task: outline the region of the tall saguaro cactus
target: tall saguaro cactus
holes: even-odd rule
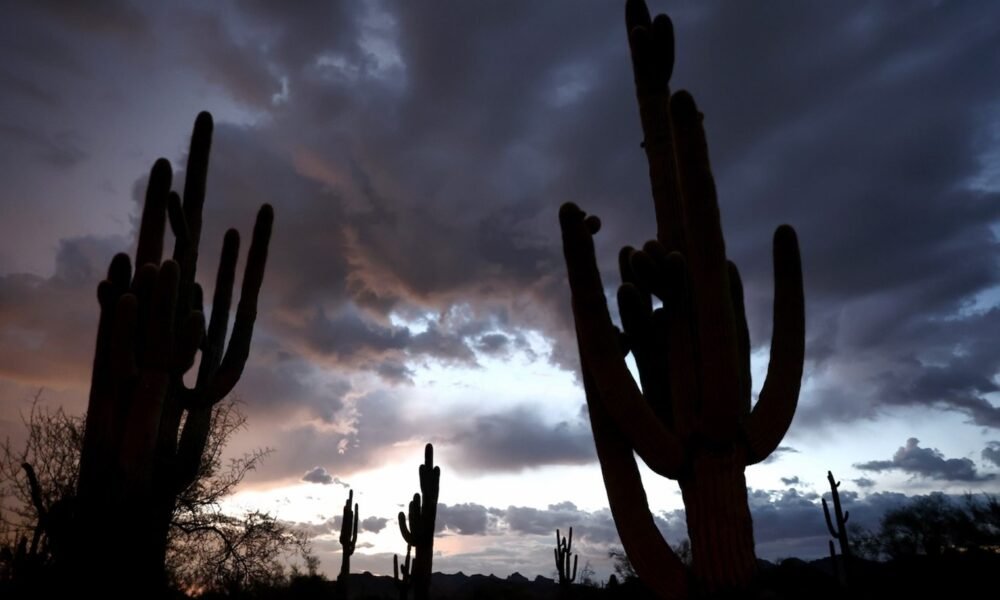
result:
[[[568,537],[560,537],[560,530],[556,529],[556,538],[557,544],[554,550],[554,556],[557,569],[559,584],[564,587],[568,587],[576,578],[578,555],[572,555],[572,527],[569,527]],[[572,569],[570,566],[572,556]]]
[[[349,490],[349,495],[343,510],[341,530],[339,539],[342,549],[342,564],[337,584],[339,598],[347,598],[349,593],[350,559],[354,552],[356,545],[359,527],[359,508],[357,502],[352,505],[353,499],[353,490]]]
[[[232,332],[225,344],[241,236],[234,228],[226,232],[216,280],[211,317],[206,331],[201,286],[195,281],[213,123],[211,115],[202,112],[196,120],[188,158],[183,198],[171,190],[172,171],[168,160],[157,160],[150,174],[141,221],[134,265],[127,254],[117,254],[111,262],[107,277],[98,287],[100,313],[78,488],[74,557],[70,562],[89,587],[131,593],[149,593],[162,586],[167,535],[178,496],[197,479],[210,428],[212,408],[236,386],[248,357],[273,221],[273,209],[262,205],[257,215]],[[163,260],[165,230],[168,220],[175,237],[173,259]],[[188,388],[183,379],[201,350],[195,386]]]
[[[638,250],[626,246],[618,256],[622,283],[618,290],[618,301],[624,333],[617,330],[611,320],[592,242],[601,222],[570,203],[559,210],[584,385],[593,433],[612,512],[624,547],[640,577],[663,598],[686,598],[692,592],[710,595],[748,590],[756,572],[752,524],[747,502],[744,467],[763,461],[779,444],[792,420],[797,403],[804,358],[804,304],[798,244],[793,228],[783,224],[774,234],[775,303],[770,365],[758,402],[751,407],[750,345],[739,272],[727,259],[701,115],[690,93],[669,91],[674,54],[673,25],[664,14],[652,20],[643,0],[627,1],[626,21],[656,217],[657,238]],[[678,481],[684,501],[692,553],[691,577],[654,524],[633,452],[656,473]],[[634,381],[623,358],[630,351],[636,360],[640,382]],[[652,296],[664,304],[653,311]]]
[[[841,550],[841,556],[842,560],[838,563],[834,548],[833,541],[829,541],[830,554],[839,580],[842,585],[846,585],[848,580],[848,564],[851,555],[846,525],[849,518],[849,511],[842,511],[838,488],[842,484],[836,481],[831,471],[828,471],[827,479],[831,487],[831,493],[834,506],[834,515],[832,519],[825,497],[821,499],[826,523],[831,536],[838,539]]]
[[[401,511],[398,516],[400,530],[404,541],[416,548],[411,575],[415,600],[428,600],[430,586],[434,535],[441,468],[433,465],[433,446],[429,442],[425,447],[425,461],[419,468],[419,476],[422,499],[420,493],[415,493],[408,507],[409,517]]]

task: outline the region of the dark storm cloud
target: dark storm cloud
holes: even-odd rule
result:
[[[788,446],[778,446],[763,462],[763,464],[769,464],[778,461],[784,454],[793,453],[799,453],[798,449]]]
[[[131,42],[138,42],[148,34],[148,19],[135,4],[126,0],[102,0],[85,4],[52,0],[40,0],[29,4],[32,9],[38,10],[69,28],[90,34],[102,36],[111,35],[121,36]]]
[[[123,240],[84,237],[60,241],[56,259],[55,272],[51,277],[44,278],[28,274],[0,275],[0,369],[4,378],[34,385],[86,386],[89,381],[92,348],[99,311],[96,295],[97,283],[104,278],[108,262]]]
[[[988,443],[987,447],[982,450],[981,455],[983,459],[999,467],[1000,467],[1000,441],[992,441]]]
[[[327,485],[333,483],[333,476],[328,473],[325,468],[317,466],[306,473],[302,478],[303,481]]]
[[[404,397],[353,387],[349,376],[375,374],[388,383],[405,383],[426,360],[474,367],[477,352],[500,352],[525,329],[541,332],[553,343],[551,362],[575,369],[576,353],[556,219],[558,204],[572,199],[605,221],[597,242],[607,286],[614,286],[616,249],[652,236],[652,211],[619,3],[595,2],[315,3],[309,10],[265,2],[172,7],[168,27],[149,27],[154,8],[115,2],[90,10],[49,3],[29,13],[57,14],[58,28],[36,17],[0,39],[5,57],[0,80],[22,82],[3,103],[4,115],[35,114],[19,107],[127,92],[85,87],[93,74],[192,71],[203,77],[182,91],[188,97],[216,87],[253,114],[216,127],[205,221],[202,281],[210,280],[225,226],[247,232],[260,203],[275,203],[276,222],[251,361],[240,389],[253,410],[308,416],[345,426],[333,434],[310,423],[272,432],[282,443],[271,473],[296,478],[317,463],[336,471],[379,465],[391,444],[434,435],[466,449],[468,469],[514,470],[540,464],[579,464],[593,459],[584,426],[574,422],[550,426],[528,415],[450,415],[440,423],[401,411]],[[992,20],[999,8],[991,3],[916,3],[890,9],[859,2],[833,5],[777,2],[751,8],[718,3],[677,7],[677,86],[693,90],[704,112],[730,256],[742,267],[753,343],[765,344],[770,332],[770,236],[777,223],[792,222],[801,236],[808,307],[808,388],[791,431],[884,414],[887,409],[917,405],[958,411],[980,426],[1000,427],[1000,410],[990,401],[1000,364],[994,348],[1000,317],[993,296],[978,296],[998,283],[994,226],[1000,219],[995,163],[999,57]],[[63,304],[59,276],[4,275],[3,370],[18,381],[65,375],[85,382],[97,309],[92,293],[104,264]],[[57,160],[80,167],[94,147],[74,138]],[[140,139],[116,151],[170,152]],[[352,417],[345,416],[350,391],[363,397]],[[460,435],[469,425],[483,436],[483,447]],[[110,32],[118,45],[87,45]],[[7,208],[24,198],[3,195]]]
[[[481,535],[486,533],[489,520],[486,507],[473,503],[465,503],[456,505],[439,504],[437,514],[436,529],[438,533],[445,531],[452,532],[462,535]]]
[[[339,478],[332,475],[324,468],[319,466],[316,466],[303,475],[302,480],[307,482],[323,484],[323,485],[336,484],[346,489],[350,489],[350,485]]]
[[[456,454],[454,462],[456,468],[470,472],[489,471],[517,471],[545,464],[586,464],[596,460],[592,437],[589,425],[581,420],[565,421],[550,425],[540,421],[538,413],[527,408],[520,408],[506,413],[480,416],[447,441],[462,448],[462,452]]]
[[[801,483],[798,476],[794,476],[790,477],[780,477],[781,480],[785,485],[790,486],[797,485]]]
[[[613,543],[618,541],[617,532],[610,511],[606,509],[591,512],[579,509],[571,502],[567,501],[559,504],[550,505],[545,509],[511,506],[503,511],[503,518],[509,528],[513,531],[526,534],[554,536],[556,529],[560,529],[563,536],[568,535],[568,527],[574,527],[574,541],[585,541],[591,543]]]
[[[50,135],[44,133],[36,129],[12,124],[0,124],[0,134],[9,142],[16,142],[22,151],[30,150],[40,159],[52,167],[59,169],[65,169],[75,166],[87,158],[87,153],[81,149],[77,134],[67,131],[63,131]]]
[[[897,469],[915,476],[945,481],[985,481],[994,479],[997,474],[990,473],[982,474],[978,472],[974,462],[967,458],[954,458],[946,459],[942,453],[936,449],[919,447],[919,439],[909,437],[905,446],[898,449],[891,460],[877,460],[854,465],[855,468],[877,472]]]
[[[346,426],[332,429],[325,424],[310,422],[287,427],[254,441],[255,445],[265,444],[279,449],[249,477],[259,482],[299,476],[312,465],[322,464],[328,471],[348,475],[398,460],[398,448],[428,441],[434,442],[437,457],[462,474],[509,473],[550,465],[580,465],[597,460],[587,422],[575,420],[546,424],[545,419],[533,409],[518,407],[496,413],[476,414],[467,407],[458,407],[433,413],[412,409],[399,390],[379,390],[359,395],[352,403],[347,413],[351,415],[349,423],[346,415],[338,415],[333,421]],[[247,390],[241,397],[248,398],[253,390]]]
[[[386,527],[389,520],[388,518],[378,517],[373,516],[360,520],[360,526],[362,531],[368,531],[376,534]]]

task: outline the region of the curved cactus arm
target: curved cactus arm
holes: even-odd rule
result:
[[[421,498],[419,493],[415,493],[408,507],[409,515],[409,523],[410,527],[408,527],[406,514],[400,511],[398,515],[398,521],[401,535],[409,545],[417,546],[422,526],[420,515],[420,504]]]
[[[590,420],[600,465],[613,517],[625,551],[638,575],[660,598],[681,600],[687,598],[687,576],[684,565],[660,534],[649,508],[647,498],[630,444],[615,427],[603,403],[589,401],[594,386],[586,369],[583,373],[584,387],[587,394]]]
[[[821,499],[825,518],[828,529],[832,537],[839,537],[839,533],[833,523],[827,503],[825,498]]]
[[[659,474],[676,479],[680,474],[684,458],[683,449],[679,438],[661,423],[643,397],[621,356],[619,335],[611,322],[597,266],[592,235],[599,229],[599,221],[589,217],[573,203],[566,203],[559,209],[564,253],[568,269],[574,316],[582,366],[592,377],[592,390],[587,393],[588,404],[601,403],[613,419],[615,424],[633,444],[636,451],[651,469]]]
[[[749,330],[747,322],[742,280],[738,268],[732,261],[728,261],[728,278],[730,286],[730,292],[734,315],[736,319],[737,369],[739,380],[739,395],[742,414],[749,414],[751,407],[752,384],[751,371]]]
[[[749,449],[747,465],[762,461],[777,448],[791,423],[797,404],[803,370],[805,347],[805,307],[799,247],[794,228],[783,224],[774,233],[774,291],[773,330],[767,375],[758,401],[746,421],[745,432]]]
[[[222,399],[230,392],[240,378],[248,358],[253,329],[256,318],[259,293],[263,280],[268,251],[268,247],[273,225],[273,208],[268,204],[264,204],[258,213],[253,232],[241,289],[241,294],[228,346],[209,396],[213,403]]]

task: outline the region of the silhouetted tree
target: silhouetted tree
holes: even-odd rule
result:
[[[611,548],[608,552],[608,556],[612,561],[613,569],[618,579],[622,582],[638,578],[634,568],[624,550],[619,548]]]
[[[669,84],[675,56],[672,22],[663,14],[652,20],[643,0],[627,0],[626,21],[656,217],[657,237],[640,250],[624,247],[618,257],[622,284],[617,291],[623,334],[611,322],[592,238],[600,230],[600,220],[570,203],[561,206],[560,220],[585,392],[595,443],[612,513],[626,552],[646,585],[663,598],[685,598],[690,595],[688,570],[662,537],[652,517],[634,457],[636,453],[655,473],[678,481],[685,504],[695,593],[743,593],[758,574],[744,469],[765,459],[779,446],[796,410],[804,358],[805,320],[800,258],[795,230],[784,224],[774,234],[775,299],[771,359],[758,402],[751,407],[750,346],[741,280],[736,266],[727,260],[702,116],[690,93],[670,93]],[[632,352],[642,388],[634,381],[624,359]],[[664,305],[653,310],[653,295]]]
[[[217,406],[213,414],[205,452],[195,480],[178,498],[168,534],[166,568],[170,582],[180,590],[203,591],[243,589],[254,584],[274,581],[281,573],[285,559],[291,555],[310,556],[304,536],[268,514],[255,510],[236,517],[222,512],[220,501],[232,493],[248,472],[254,470],[270,451],[260,449],[223,463],[223,449],[232,435],[245,426],[246,420],[236,400],[227,400]],[[40,406],[37,396],[28,413],[22,417],[27,434],[23,447],[15,448],[9,439],[0,443],[0,497],[5,498],[0,546],[16,548],[18,539],[38,536],[32,564],[34,578],[52,577],[53,558],[59,551],[52,546],[50,532],[59,535],[67,530],[75,498],[85,418],[67,414],[62,408],[48,409]],[[9,572],[9,561],[0,558],[0,571]],[[29,465],[35,481],[33,486],[24,465]]]

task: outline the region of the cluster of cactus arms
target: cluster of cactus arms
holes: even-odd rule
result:
[[[440,468],[433,465],[433,446],[429,442],[425,447],[425,461],[419,468],[419,476],[421,493],[415,493],[408,507],[408,516],[401,511],[398,516],[399,526],[402,536],[407,543],[415,548],[415,555],[410,576],[412,580],[415,600],[428,600],[430,587],[434,533],[439,492]]]
[[[407,600],[411,584],[411,554],[412,546],[408,543],[404,563],[400,566],[398,555],[394,554],[393,561],[393,572],[394,582],[399,593],[400,600]]]
[[[129,591],[162,589],[167,536],[178,495],[197,479],[210,429],[213,407],[231,391],[240,377],[248,357],[273,221],[273,208],[264,204],[257,215],[231,336],[226,340],[240,240],[235,228],[225,234],[207,331],[205,325],[202,288],[195,282],[213,121],[207,112],[198,115],[191,140],[183,197],[171,190],[172,170],[165,158],[155,162],[149,178],[134,262],[124,253],[112,258],[107,278],[97,287],[100,313],[77,496],[74,559],[77,574],[94,587],[105,589],[110,579]],[[176,239],[172,259],[163,259],[165,229],[168,222]],[[193,367],[199,350],[201,355],[194,387],[185,384],[184,375]],[[109,568],[125,577],[107,577]]]
[[[557,545],[554,551],[554,556],[557,568],[559,584],[563,586],[569,586],[576,578],[578,555],[572,555],[572,537],[573,531],[571,526],[567,537],[560,537],[560,531],[556,529],[556,537]],[[572,564],[572,570],[570,566],[571,555],[573,559]]]
[[[359,507],[357,503],[353,503],[353,490],[349,490],[349,495],[343,510],[341,531],[339,540],[342,548],[342,563],[337,585],[339,596],[347,599],[349,590],[350,564],[350,558],[355,550],[359,527]]]
[[[831,471],[828,471],[827,479],[831,487],[831,491],[834,507],[834,515],[832,519],[825,497],[821,499],[826,523],[831,536],[839,540],[842,560],[838,561],[835,550],[833,540],[828,541],[830,554],[838,579],[842,585],[846,585],[848,578],[848,564],[851,555],[846,525],[849,518],[849,511],[842,511],[838,488],[841,483],[836,481]]]
[[[793,228],[783,224],[774,234],[774,323],[767,377],[757,403],[751,407],[750,345],[739,272],[726,255],[701,113],[688,92],[670,93],[669,82],[675,56],[672,22],[663,14],[652,20],[643,0],[627,1],[626,22],[656,216],[657,238],[638,250],[626,246],[618,256],[622,282],[617,294],[623,332],[612,324],[596,259],[593,237],[601,222],[572,204],[562,205],[560,218],[583,381],[595,443],[612,512],[625,549],[640,578],[662,598],[738,593],[752,587],[757,568],[744,471],[746,466],[761,462],[776,449],[788,428],[796,408],[804,360],[804,303],[798,243]],[[690,574],[662,537],[653,519],[633,454],[637,454],[655,473],[678,481],[684,502],[692,554]],[[637,385],[624,361],[628,351],[633,354],[641,380]],[[663,302],[653,310],[653,295]]]

